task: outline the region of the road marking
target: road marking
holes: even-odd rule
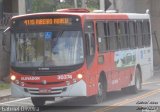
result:
[[[156,81],[152,82],[146,82],[142,83],[142,85],[146,85],[151,84],[160,83],[160,81]]]
[[[29,97],[25,98],[24,98],[16,100],[6,102],[2,103],[0,103],[0,105],[2,105],[12,103],[21,101],[26,100],[31,98]]]
[[[30,97],[27,97],[27,98],[22,98],[23,99],[13,100],[13,101],[8,101],[8,102],[0,103],[0,105],[5,105],[5,104],[14,103],[14,102],[19,102],[20,101],[28,100]],[[140,96],[137,97],[136,98],[132,98],[132,100],[131,99],[127,99],[124,101],[114,104],[110,106],[115,106],[116,108],[117,104],[122,103],[123,104],[123,102],[125,102],[125,101],[131,101],[132,102],[134,101],[134,99],[136,100],[139,100],[137,98],[140,97]],[[148,84],[156,84],[156,83],[160,83],[160,81],[154,81],[154,82],[144,82],[144,83],[142,83],[142,85],[148,85]],[[149,92],[141,96],[142,98],[141,99],[146,95],[155,91],[154,91]],[[160,92],[158,88],[158,92]],[[154,93],[153,95],[158,93]],[[160,85],[160,84],[157,84],[157,85]],[[151,95],[152,95],[152,94]],[[149,96],[150,96],[150,95]],[[143,97],[142,96],[143,96]],[[133,101],[132,101],[133,100]],[[130,103],[130,102],[129,102]],[[126,103],[125,103],[126,104]],[[118,106],[119,106],[119,105]],[[120,106],[121,106],[121,105]],[[96,111],[97,112],[97,111]]]
[[[143,99],[147,97],[152,96],[156,94],[160,93],[160,89],[156,89],[156,90],[151,91],[147,93],[134,98],[128,99],[125,100],[111,105],[108,107],[108,106],[104,108],[99,109],[93,112],[106,112],[104,111],[115,109],[119,107],[119,106],[123,106],[124,105],[138,100]]]
[[[1,104],[0,106],[4,106],[2,105],[7,106],[14,106],[10,104]]]
[[[25,105],[30,106],[28,105],[33,105],[32,102],[27,100],[28,101],[19,101],[15,103],[11,103],[14,104],[22,106]]]

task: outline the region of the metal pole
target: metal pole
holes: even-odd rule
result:
[[[26,5],[25,0],[18,0],[18,9],[19,15],[24,14],[26,14]]]
[[[105,10],[105,0],[99,0],[100,4],[99,2],[100,6],[100,10]]]
[[[77,1],[78,0],[74,0],[74,4],[75,8],[78,8]]]
[[[86,8],[87,7],[86,4],[86,0],[82,0],[82,8]]]
[[[113,6],[114,10],[118,11],[117,7],[116,2],[117,1],[113,0]]]

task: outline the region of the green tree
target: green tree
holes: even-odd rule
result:
[[[91,10],[99,9],[99,2],[101,1],[97,0],[87,0],[87,8],[89,8]]]
[[[67,3],[60,3],[62,4],[58,4],[56,7],[56,9],[58,9],[69,8],[73,8],[74,7]]]
[[[32,0],[32,12],[50,12],[58,10],[56,9],[67,8],[74,8],[74,0],[65,0],[65,2],[60,2],[60,0]],[[87,8],[91,10],[98,9],[99,9],[99,0],[86,0],[87,2]],[[82,6],[82,0],[77,0],[78,6],[78,8],[81,8]]]
[[[55,4],[53,1],[49,0],[33,0],[32,3],[32,12],[49,12],[53,11],[53,7],[57,6],[56,5],[56,1]]]

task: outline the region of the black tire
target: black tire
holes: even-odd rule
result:
[[[142,84],[141,73],[139,69],[137,68],[136,67],[135,76],[135,85],[133,86],[128,87],[124,88],[122,88],[122,92],[126,94],[135,94],[139,92],[139,90],[143,89],[142,88]]]
[[[40,97],[31,97],[31,100],[34,106],[44,106],[45,104],[45,99]]]
[[[135,91],[133,92],[138,93],[138,91],[142,89],[142,84],[141,73],[139,69],[137,67],[135,75],[135,87],[134,85]]]
[[[121,89],[124,94],[130,94],[131,93],[130,90],[131,87],[125,87],[127,88],[123,88]]]
[[[139,90],[143,89],[142,88],[142,84],[141,73],[139,69],[137,68],[136,67],[135,76],[135,85],[130,88],[130,91],[135,94],[139,92]]]
[[[93,96],[92,98],[94,103],[97,104],[102,103],[106,98],[106,84],[104,80],[104,79],[101,78],[98,83],[98,91],[97,95]]]

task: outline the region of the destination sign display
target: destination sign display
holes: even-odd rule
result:
[[[14,31],[24,31],[28,30],[26,31],[39,30],[47,30],[52,29],[50,30],[56,29],[58,30],[65,29],[65,30],[70,28],[71,29],[80,28],[82,27],[81,20],[79,16],[67,15],[50,15],[44,16],[46,15],[42,16],[44,15],[41,16],[33,15],[32,16],[20,17],[12,19],[11,24],[11,29]],[[48,36],[45,38],[49,38]]]
[[[45,18],[43,19],[27,19],[23,20],[23,22],[26,26],[37,25],[72,25],[72,19],[70,18]]]

